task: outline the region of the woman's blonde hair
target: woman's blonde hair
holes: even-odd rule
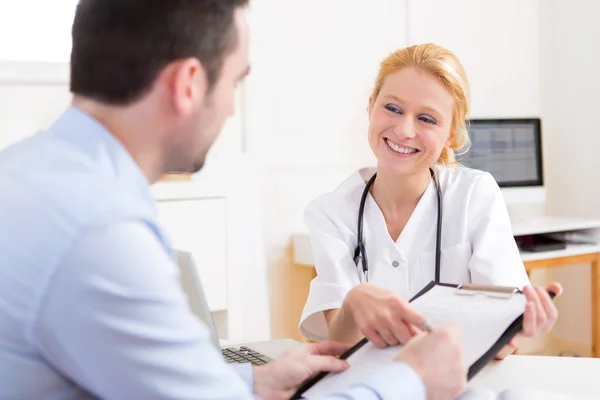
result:
[[[457,132],[455,137],[449,148],[444,147],[437,163],[448,165],[457,164],[455,153],[462,153],[468,150],[471,143],[468,133],[466,123],[470,105],[470,89],[464,68],[455,55],[451,52],[439,46],[430,43],[413,46],[394,52],[381,62],[379,72],[371,95],[370,102],[371,107],[379,94],[385,78],[390,74],[404,67],[414,67],[418,70],[425,71],[436,77],[454,98],[455,102],[451,127],[451,132]]]

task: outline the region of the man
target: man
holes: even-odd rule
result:
[[[0,198],[0,398],[29,399],[69,399],[97,397],[107,399],[216,399],[287,398],[301,383],[319,371],[342,371],[349,366],[334,356],[347,348],[343,344],[325,343],[304,346],[280,359],[253,369],[247,365],[227,366],[211,344],[208,329],[191,314],[180,286],[169,243],[158,223],[149,185],[168,171],[195,172],[202,167],[206,154],[233,108],[235,86],[248,72],[248,30],[243,13],[247,0],[81,0],[74,20],[70,86],[74,96],[72,105],[49,129],[4,151],[0,157],[0,184],[3,194]],[[329,397],[342,399],[411,398],[451,399],[464,388],[466,374],[455,329],[447,326],[413,339],[392,363],[344,393],[334,393]]]

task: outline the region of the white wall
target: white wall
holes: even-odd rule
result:
[[[62,62],[67,62],[69,58],[71,45],[71,25],[78,0],[17,0],[0,0],[0,60]]]
[[[597,78],[600,67],[600,57],[596,49],[597,39],[600,35],[600,26],[597,18],[600,13],[600,3],[595,1],[575,0],[567,2],[560,0],[543,1],[542,14],[543,18],[541,47],[542,108],[549,213],[560,215],[600,218],[600,160],[597,153],[600,148],[600,129],[594,121],[600,107],[600,82]],[[556,336],[570,342],[590,343],[590,275],[589,264],[575,267],[567,267],[556,271],[555,278],[564,284],[566,295],[556,300],[561,313],[556,329]]]
[[[436,0],[411,0],[409,4],[409,45],[432,42],[445,47],[455,53],[465,67],[472,90],[472,117],[521,117],[538,116],[540,111],[539,46],[539,0],[454,0],[450,1]]]
[[[539,2],[535,0],[482,1],[474,0],[414,0],[410,1],[382,0],[363,2],[328,1],[256,0],[251,7],[252,73],[247,83],[246,132],[249,152],[259,155],[265,168],[265,189],[268,208],[288,209],[287,215],[270,211],[274,221],[268,222],[266,228],[269,245],[279,248],[286,245],[290,230],[302,229],[301,212],[305,203],[319,193],[333,189],[351,170],[374,162],[366,140],[367,121],[366,106],[379,61],[390,52],[415,43],[434,42],[453,50],[464,64],[472,84],[472,116],[538,116],[540,112],[539,49]]]
[[[262,160],[264,170],[265,230],[270,259],[279,257],[282,248],[287,244],[291,230],[302,228],[302,210],[307,201],[326,190],[330,190],[357,167],[373,161],[366,139],[367,119],[366,109],[369,94],[379,61],[390,52],[405,45],[404,0],[381,0],[366,2],[307,0],[303,1],[279,0],[257,0],[252,2],[250,12],[252,73],[246,84],[246,135],[248,139],[248,150]]]
[[[70,102],[70,94],[66,85],[16,84],[0,84],[0,149],[16,141],[29,136],[46,127],[58,116]]]

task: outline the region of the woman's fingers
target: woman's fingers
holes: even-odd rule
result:
[[[398,344],[399,344],[399,340],[392,331],[391,329],[386,327],[381,327],[378,331],[380,335],[386,343],[386,346],[394,346]]]
[[[541,328],[544,333],[549,331],[553,326],[555,324],[558,317],[558,311],[552,300],[546,290],[539,288],[538,293],[540,300],[541,305],[545,313],[546,318],[544,326]]]
[[[417,334],[415,328],[410,325],[405,323],[402,321],[395,321],[391,328],[391,330],[397,340],[399,344],[406,344],[411,338]]]
[[[558,312],[549,293],[550,292],[557,296],[562,294],[563,290],[561,285],[557,283],[553,283],[546,289],[540,287],[536,288],[528,287],[524,288],[524,293],[527,299],[528,303],[524,318],[524,324],[523,333],[527,336],[532,337],[550,331],[558,319]],[[527,311],[531,306],[533,311]]]
[[[367,339],[376,347],[379,348],[383,348],[387,347],[386,342],[381,336],[378,331],[371,327],[369,327],[364,330],[364,334]]]
[[[528,302],[525,309],[523,325],[523,335],[526,336],[531,337],[534,335],[536,328],[536,309],[534,303]]]
[[[408,324],[411,324],[415,326],[420,329],[425,329],[425,317],[417,312],[411,307],[409,303],[404,303],[406,304],[402,304],[402,307],[398,309],[399,316],[401,320]]]
[[[516,349],[518,346],[518,337],[513,337],[510,341],[508,345]]]
[[[534,289],[537,297],[536,307],[537,315],[536,327],[537,329],[536,335],[540,333],[544,330],[547,323],[548,317],[545,309],[543,303],[543,296],[547,294],[544,288],[538,287]]]
[[[528,336],[534,336],[538,334],[540,329],[544,327],[546,322],[546,314],[544,309],[541,303],[539,293],[535,288],[530,287],[526,287],[524,293],[528,300],[528,303],[532,305],[535,310],[535,323],[533,324],[534,328],[532,331],[527,332]]]
[[[555,294],[555,296],[559,296],[562,295],[563,289],[561,284],[556,282],[553,282],[548,288],[549,291]]]
[[[495,357],[496,360],[501,360],[505,359],[508,355],[512,354],[516,348],[516,347],[509,344],[509,345],[504,346],[504,347]]]

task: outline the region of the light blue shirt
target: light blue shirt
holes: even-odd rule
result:
[[[113,136],[87,114],[71,107],[47,130],[8,148],[0,154],[0,376],[0,399],[81,399],[92,398],[115,399],[252,399],[252,369],[246,365],[228,366],[211,342],[208,328],[192,314],[180,285],[178,272],[168,240],[158,224],[154,201],[147,181],[129,154]],[[332,394],[327,399],[425,399],[425,390],[419,376],[405,364],[393,363],[344,393]]]

